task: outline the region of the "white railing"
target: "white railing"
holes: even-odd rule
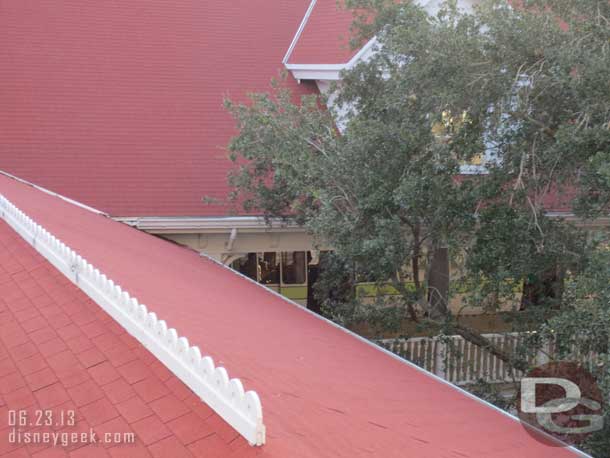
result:
[[[511,366],[492,354],[486,349],[480,347],[466,340],[462,337],[456,335],[437,337],[419,337],[407,339],[385,339],[378,341],[382,346],[427,370],[457,385],[464,385],[483,380],[489,383],[500,383],[509,382],[520,379],[523,374],[519,371],[514,370]],[[518,333],[508,333],[504,334],[483,334],[491,343],[494,347],[501,349],[510,354],[516,350],[519,343],[525,336]],[[533,364],[541,364],[546,361],[550,352],[548,348],[527,360]]]
[[[482,380],[488,383],[503,383],[517,381],[524,375],[521,371],[516,370],[486,349],[480,347],[466,340],[460,336],[455,336],[405,338],[397,339],[384,339],[376,341],[382,346],[408,360],[456,385],[465,385],[475,383]],[[527,337],[527,333],[505,333],[503,334],[482,334],[494,347],[502,350],[509,355],[515,353],[520,343]],[[537,366],[548,362],[557,355],[553,343],[546,342],[540,350],[523,358],[532,366]],[[599,356],[594,353],[586,354],[578,354],[577,348],[573,344],[570,359],[590,368],[597,364]]]
[[[254,391],[245,392],[240,379],[229,379],[227,372],[223,367],[216,367],[211,357],[202,355],[198,347],[190,345],[186,337],[180,337],[176,330],[168,327],[167,323],[134,298],[75,252],[35,222],[0,194],[0,215],[10,226],[43,256],[98,304],[138,340],[208,405],[248,441],[252,445],[262,445],[265,441],[265,430],[260,399]]]

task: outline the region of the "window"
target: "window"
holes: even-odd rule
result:
[[[258,261],[260,276],[260,283],[265,284],[280,284],[280,258],[276,252],[265,252],[263,253],[258,253]]]
[[[267,285],[276,284],[280,284],[280,258],[279,253],[272,252],[256,253],[251,252],[234,261],[231,265],[233,269],[254,280]]]
[[[305,251],[300,251],[296,252],[282,252],[282,282],[285,284],[302,284],[306,282],[306,269],[307,259]]]
[[[433,123],[431,130],[438,140],[442,142],[448,142],[452,135],[459,131],[462,126],[471,122],[468,114],[465,110],[459,115],[453,115],[450,110],[444,110],[441,114],[440,119]],[[488,160],[488,146],[487,139],[485,139],[486,151],[475,155],[468,160],[460,161],[460,172],[463,174],[477,174],[486,172],[485,164]]]
[[[233,269],[254,280],[258,282],[257,267],[257,258],[256,253],[249,253],[234,261],[231,266]]]
[[[281,283],[286,285],[305,284],[307,280],[306,272],[307,266],[307,252],[303,251],[296,252],[285,252],[281,253],[273,252],[266,252],[250,253],[246,254],[234,261],[231,265],[233,269],[254,280],[265,285],[280,285],[280,276],[281,278]]]

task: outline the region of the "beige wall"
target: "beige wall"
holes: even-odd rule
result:
[[[236,230],[235,235],[231,243],[231,231],[220,233],[193,233],[171,234],[159,234],[163,237],[189,247],[197,251],[207,254],[224,263],[229,263],[234,259],[242,254],[251,252],[309,251],[314,250],[313,238],[305,232],[296,230],[286,231],[255,231]]]

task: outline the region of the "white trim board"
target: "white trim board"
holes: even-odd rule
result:
[[[181,336],[163,320],[71,249],[26,215],[0,193],[0,216],[23,238],[64,275],[109,314],[208,405],[252,445],[261,445],[265,443],[266,431],[263,422],[262,406],[258,394],[253,391],[245,392],[240,379],[230,379],[225,368],[216,367],[211,357],[202,355],[198,347],[190,345],[186,337]]]
[[[266,220],[262,217],[254,216],[212,217],[156,217],[145,216],[141,217],[115,217],[114,220],[151,233],[171,233],[214,232],[223,233],[233,228],[249,231],[258,232],[268,232],[272,231],[289,232],[304,232],[305,230],[289,219],[273,218]]]
[[[284,62],[286,69],[290,71],[295,79],[300,80],[340,80],[340,72],[344,70],[348,70],[355,66],[360,60],[365,59],[374,52],[374,47],[377,43],[377,37],[372,37],[347,63],[335,64],[291,64]]]

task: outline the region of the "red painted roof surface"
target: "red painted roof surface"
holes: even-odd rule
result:
[[[545,446],[530,436],[518,422],[406,363],[383,352],[227,269],[191,251],[85,210],[11,179],[0,176],[0,192],[23,211],[123,287],[202,350],[261,397],[268,441],[261,451],[262,456],[277,458],[396,457],[415,456],[419,458],[464,457],[507,458],[559,458],[575,456],[572,451]],[[76,322],[76,327],[84,331],[84,324]],[[117,327],[102,319],[113,330]]]
[[[227,207],[204,205],[202,197],[227,197],[227,173],[231,165],[225,149],[234,131],[234,121],[222,106],[225,95],[240,101],[247,92],[269,90],[271,80],[283,68],[282,59],[309,5],[309,0],[247,0],[213,1],[189,0],[72,1],[0,0],[0,169],[116,216],[226,215]],[[315,90],[315,84],[288,82],[297,93]]]
[[[204,204],[203,196],[223,199],[228,195],[227,173],[231,166],[225,148],[234,132],[234,123],[221,104],[225,95],[241,101],[247,92],[268,90],[270,80],[282,68],[281,60],[309,6],[310,0],[245,0],[222,2],[147,0],[116,2],[55,0],[52,4],[29,0],[0,2],[0,169],[116,216],[224,216],[228,210],[225,206]],[[288,62],[293,63],[345,63],[355,54],[348,44],[352,15],[333,0],[318,0]],[[303,81],[299,86],[291,78],[287,83],[298,94],[315,91],[315,84]],[[553,210],[565,210],[565,205],[551,204]]]
[[[0,457],[104,457],[123,458],[146,457],[250,457],[257,452],[240,436],[99,307],[41,256],[4,222],[0,220],[0,434]],[[29,444],[24,442],[27,433],[88,433],[91,428],[100,442],[93,444],[83,441],[54,446],[48,443]],[[8,410],[24,411],[26,425],[13,427],[8,424]],[[123,433],[135,433],[135,442],[127,440]],[[14,430],[21,433],[16,441],[9,436]],[[44,426],[49,417],[54,426]],[[110,433],[110,444],[106,439],[105,433]]]
[[[305,25],[286,63],[293,64],[345,64],[357,53],[358,49],[352,49],[350,43],[351,33],[350,29],[354,18],[351,11],[347,10],[342,2],[335,0],[317,0]]]

